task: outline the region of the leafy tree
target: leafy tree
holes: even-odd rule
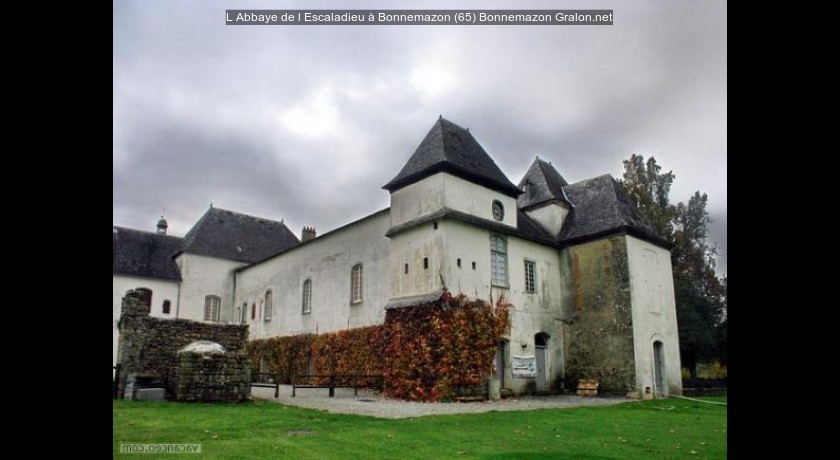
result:
[[[726,331],[726,284],[715,274],[715,256],[718,248],[709,239],[708,229],[711,219],[707,210],[708,196],[697,191],[686,203],[671,204],[669,200],[670,189],[675,177],[672,171],[664,173],[653,156],[646,161],[643,156],[634,154],[629,159],[623,161],[624,167],[622,186],[657,233],[674,246],[671,251],[674,279],[675,295],[682,365],[689,369],[692,378],[696,378],[696,364],[716,357],[725,361]]]

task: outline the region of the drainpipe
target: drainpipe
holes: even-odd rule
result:
[[[233,269],[233,287],[232,298],[231,315],[233,315],[235,311],[235,308],[237,304],[236,293],[236,287],[237,281],[238,269]],[[239,319],[231,318],[231,324],[238,324],[237,321]]]
[[[179,318],[180,301],[181,297],[181,284],[180,280],[177,284],[177,297],[176,308],[176,312],[175,319]]]

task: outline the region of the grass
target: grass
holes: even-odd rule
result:
[[[201,458],[352,458],[486,458],[592,458],[596,459],[659,458],[726,459],[726,406],[676,399],[666,399],[598,407],[434,416],[395,420],[351,415],[340,415],[268,402],[241,404],[201,404],[113,401],[113,455],[141,458],[178,458],[170,454],[119,455],[119,442],[164,443],[201,443]],[[720,401],[726,398],[706,398]]]

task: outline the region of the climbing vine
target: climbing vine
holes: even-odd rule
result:
[[[460,295],[416,306],[389,310],[383,325],[360,328],[319,335],[302,335],[250,341],[248,350],[255,368],[262,362],[284,383],[290,383],[292,375],[317,374],[335,375],[342,374],[382,374],[385,394],[396,398],[423,401],[438,401],[451,397],[458,388],[483,386],[492,374],[494,356],[500,339],[510,331],[510,304],[503,298],[494,304]]]

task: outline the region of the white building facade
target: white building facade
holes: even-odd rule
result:
[[[180,279],[149,286],[155,297],[173,295],[179,317],[199,320],[248,323],[252,339],[308,333],[323,333],[384,323],[386,310],[437,300],[445,290],[491,301],[503,296],[513,305],[511,332],[498,347],[495,379],[514,394],[558,390],[581,378],[598,378],[605,390],[643,398],[681,393],[680,363],[669,247],[655,234],[609,175],[568,184],[551,164],[537,158],[518,186],[510,182],[468,130],[440,118],[396,177],[383,187],[390,192],[390,207],[317,237],[313,229],[305,229],[299,241],[284,224],[211,208],[185,237],[171,258]],[[119,289],[139,287],[119,281],[115,263],[115,309]]]

